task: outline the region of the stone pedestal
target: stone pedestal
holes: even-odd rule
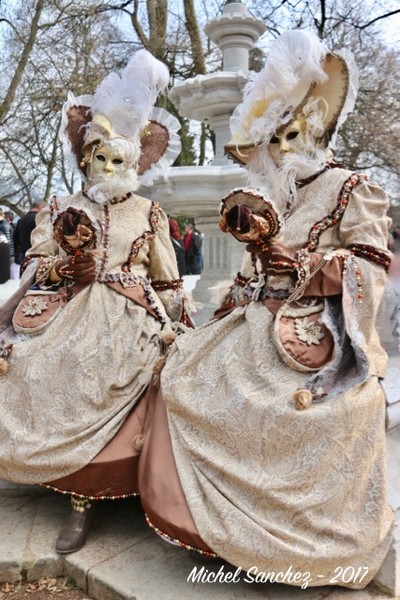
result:
[[[195,219],[197,228],[204,234],[203,252],[204,256],[204,263],[203,272],[193,292],[194,299],[202,303],[204,308],[195,316],[195,324],[200,324],[212,315],[217,305],[211,302],[211,293],[209,288],[222,280],[233,278],[236,274],[240,267],[245,248],[230,235],[222,233],[219,227],[219,205],[222,198],[233,188],[245,185],[245,173],[243,169],[230,163],[226,166],[182,167],[171,168],[167,176],[157,182],[149,188],[143,188],[138,191],[146,197],[159,202],[165,212],[174,216],[185,216]]]
[[[210,302],[210,288],[219,281],[233,277],[240,268],[244,248],[230,236],[224,235],[219,231],[219,202],[233,187],[245,186],[245,173],[231,162],[224,154],[224,147],[230,140],[229,122],[233,111],[242,100],[242,90],[248,78],[249,52],[254,43],[266,29],[263,22],[251,16],[245,5],[240,2],[227,2],[220,15],[208,23],[205,30],[211,40],[219,46],[223,55],[222,71],[199,76],[174,85],[169,94],[181,116],[209,124],[215,135],[215,154],[211,166],[187,167],[170,169],[169,182],[160,182],[146,192],[148,196],[159,201],[163,208],[173,216],[185,216],[194,218],[197,228],[204,233],[204,266],[202,274],[193,294],[195,298],[203,303],[204,307],[195,318],[197,325],[212,315],[216,306]]]
[[[222,70],[233,72],[243,70],[248,71],[248,60],[249,52],[255,42],[266,29],[264,22],[256,19],[250,15],[245,5],[240,2],[227,2],[224,7],[222,13],[207,24],[205,28],[205,32],[213,42],[217,44],[223,53],[223,63]]]

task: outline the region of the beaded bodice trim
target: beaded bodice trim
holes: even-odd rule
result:
[[[359,183],[368,179],[367,175],[357,174],[353,173],[344,183],[340,191],[337,204],[334,210],[321,220],[313,225],[309,233],[307,241],[302,248],[313,252],[318,246],[320,238],[323,232],[337,224],[342,218],[348,204],[350,195],[354,187]],[[360,257],[369,260],[382,267],[388,272],[391,262],[390,255],[372,246],[364,244],[353,244],[348,248],[354,256]]]
[[[130,266],[134,261],[145,242],[155,237],[157,233],[158,227],[159,218],[161,210],[159,203],[152,201],[149,214],[149,224],[150,228],[133,241],[130,254],[127,261],[123,266],[122,269],[126,271],[130,270]]]
[[[314,251],[318,247],[320,238],[323,232],[324,232],[338,223],[341,219],[346,209],[352,189],[361,181],[368,179],[366,175],[356,174],[352,174],[344,183],[339,193],[337,203],[333,211],[311,227],[307,240],[303,247],[310,251]]]
[[[370,261],[384,268],[387,273],[389,269],[391,264],[391,259],[389,255],[382,251],[372,246],[365,244],[354,244],[348,247],[353,255]]]
[[[132,196],[133,194],[132,192],[128,192],[122,196],[118,197],[114,197],[105,204],[106,205],[112,205],[124,202]],[[96,200],[89,195],[84,187],[82,189],[82,195],[88,199],[91,202],[96,204]]]

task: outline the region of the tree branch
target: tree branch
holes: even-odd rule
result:
[[[132,25],[140,41],[145,48],[149,48],[149,40],[146,36],[138,18],[138,12],[139,4],[138,0],[135,0],[134,5],[134,9],[131,15],[131,19]]]
[[[194,74],[205,74],[206,72],[204,53],[198,23],[196,16],[193,0],[185,0],[184,7],[186,22],[186,28],[190,38],[193,60],[193,68]]]
[[[37,0],[35,13],[31,25],[30,33],[25,45],[13,77],[11,81],[5,97],[3,101],[0,105],[0,124],[2,124],[10,108],[15,97],[16,92],[21,80],[36,39],[39,26],[39,21],[44,5],[44,0]]]
[[[392,16],[396,14],[400,14],[400,9],[387,13],[379,16],[373,19],[367,23],[361,26],[354,25],[358,29],[363,30],[369,27],[373,24],[380,20],[391,17]]]

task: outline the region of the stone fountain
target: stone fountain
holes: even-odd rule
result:
[[[194,218],[197,227],[204,235],[204,269],[194,291],[194,297],[203,304],[203,309],[197,314],[196,323],[203,322],[214,312],[215,306],[211,303],[209,288],[219,281],[235,276],[240,267],[244,248],[241,244],[219,230],[219,201],[233,188],[245,184],[245,172],[224,155],[224,146],[230,139],[229,119],[234,109],[241,101],[243,87],[247,81],[249,70],[249,51],[266,28],[263,22],[250,15],[245,5],[239,1],[227,1],[221,14],[207,24],[205,30],[211,40],[217,44],[223,52],[222,71],[198,76],[177,84],[170,90],[170,98],[177,108],[181,116],[209,124],[215,135],[215,156],[209,166],[172,167],[165,178],[159,180],[150,188],[143,190],[143,195],[159,202],[165,211],[174,216],[184,216]]]

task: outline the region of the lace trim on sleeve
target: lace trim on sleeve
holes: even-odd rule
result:
[[[60,261],[60,256],[48,256],[41,259],[38,267],[36,273],[36,283],[40,288],[45,289],[52,286],[57,285],[54,283],[49,281],[50,273],[56,263]],[[58,284],[61,283],[62,279],[56,283]]]
[[[157,233],[159,220],[161,209],[159,203],[152,201],[149,214],[149,230],[146,231],[137,238],[133,242],[130,254],[127,261],[123,266],[123,270],[129,270],[130,266],[134,261],[145,242],[155,237]]]
[[[27,254],[24,259],[21,265],[21,273],[25,271],[25,270],[33,259],[38,259],[46,258],[47,255],[43,253],[44,254]]]

